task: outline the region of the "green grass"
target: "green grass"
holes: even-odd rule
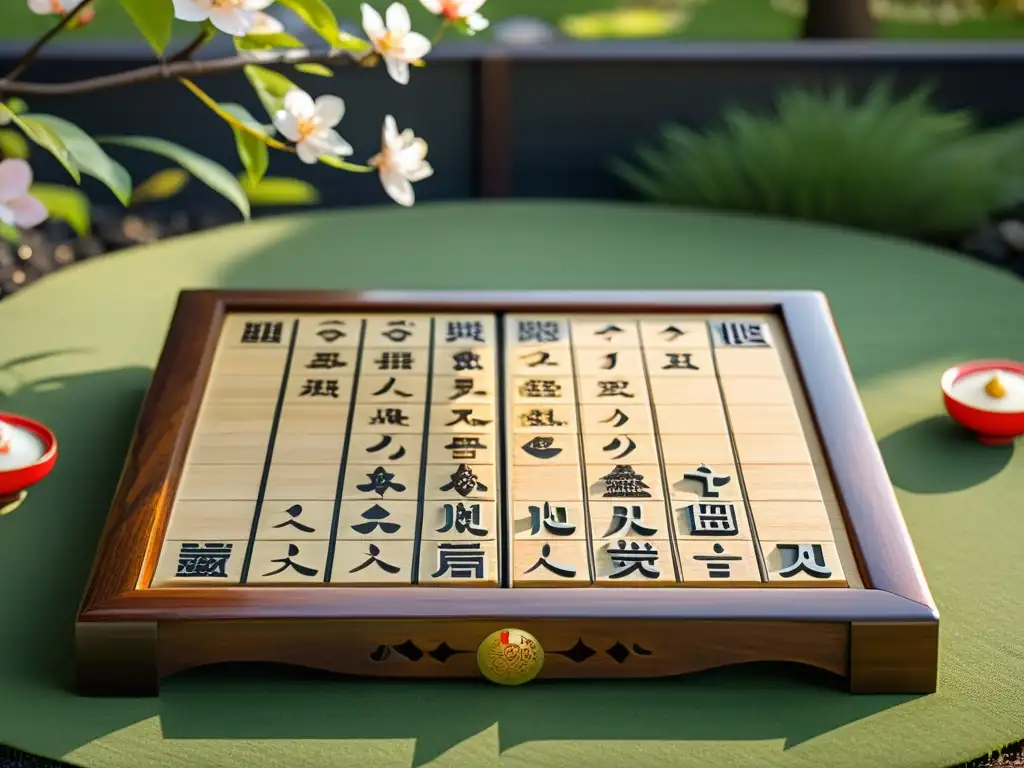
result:
[[[693,19],[677,36],[686,39],[716,41],[760,41],[792,39],[799,34],[799,19],[773,10],[769,0],[708,0],[696,9]],[[986,20],[969,21],[951,26],[884,21],[880,25],[880,37],[896,39],[1024,39],[1024,22],[1003,17]],[[522,15],[534,16],[556,23],[561,17],[622,7],[622,0],[488,0],[485,10],[488,17],[495,20]],[[42,33],[53,20],[35,16],[27,9],[25,0],[0,0],[0,39],[7,41],[31,38]],[[117,0],[95,0],[98,14],[96,20],[86,28],[70,34],[80,38],[107,39],[137,36]],[[356,19],[358,12],[358,0],[327,0],[341,18]],[[434,23],[420,7],[418,0],[405,0],[419,28],[430,29]],[[370,0],[375,6],[382,8],[391,0]],[[187,25],[182,25],[180,33],[188,34]]]
[[[733,108],[725,111],[721,126],[701,133],[681,126],[667,126],[658,145],[639,147],[635,163],[614,160],[612,169],[646,199],[663,204],[743,212],[842,225],[914,239],[958,237],[981,226],[990,214],[1020,200],[1024,182],[1024,121],[993,130],[980,130],[967,112],[942,112],[929,103],[928,90],[921,89],[907,97],[895,97],[887,82],[878,83],[861,102],[853,102],[842,88],[826,94],[792,89],[780,94],[775,115],[760,115]]]

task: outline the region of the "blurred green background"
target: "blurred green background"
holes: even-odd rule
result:
[[[629,37],[674,37],[698,40],[747,41],[792,39],[798,37],[805,0],[487,0],[484,15],[496,22],[520,15],[545,20],[573,36],[587,38]],[[872,0],[872,10],[879,23],[879,37],[899,39],[1018,39],[1024,37],[1023,4],[1013,0]],[[0,40],[17,40],[42,34],[53,20],[30,13],[24,0],[1,0],[0,5]],[[98,17],[90,24],[74,33],[78,36],[98,39],[139,38],[117,0],[94,0]],[[359,0],[327,0],[341,19],[358,20]],[[415,0],[404,0],[421,29],[436,24]],[[370,0],[380,11],[392,0]],[[491,29],[481,37],[491,36]]]

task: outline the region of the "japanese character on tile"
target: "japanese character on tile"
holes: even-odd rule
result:
[[[293,504],[285,510],[285,514],[289,516],[284,522],[271,526],[275,529],[279,529],[287,527],[292,527],[304,533],[311,533],[315,532],[315,528],[304,524],[298,521],[303,511],[302,504]]]
[[[401,320],[396,320],[387,322],[388,331],[382,331],[381,336],[388,339],[393,342],[398,343],[404,342],[408,337],[412,336],[414,332],[408,329],[415,327],[415,323],[411,321]]]
[[[576,530],[576,525],[567,521],[567,509],[563,506],[552,506],[550,502],[544,502],[543,507],[531,504],[528,508],[531,520],[531,535],[536,536],[541,532],[542,528],[553,535],[560,536],[571,536]]]
[[[463,423],[475,427],[485,426],[494,420],[487,420],[474,417],[472,408],[464,409],[452,409],[452,413],[455,417],[455,419],[444,424],[448,427]]]
[[[542,460],[548,460],[553,458],[562,453],[563,448],[553,447],[554,441],[554,437],[548,436],[536,436],[520,447],[525,453],[535,458]]]
[[[374,445],[366,448],[366,453],[376,453],[389,447],[393,442],[393,436],[389,435],[382,435],[380,441]],[[397,449],[388,455],[388,460],[396,461],[406,455],[406,450],[404,445],[400,445]]]
[[[280,567],[263,574],[264,577],[274,576],[281,573],[290,568],[291,568],[301,575],[310,578],[315,577],[320,570],[303,565],[292,558],[298,557],[300,553],[299,547],[293,543],[289,543],[286,557],[271,560],[272,564],[281,563]]]
[[[233,545],[229,543],[182,543],[179,548],[178,561],[175,574],[176,578],[227,578],[227,564],[232,552]]]
[[[522,343],[531,341],[541,343],[557,342],[561,340],[561,329],[560,324],[556,321],[518,321],[518,341]]]
[[[278,344],[282,342],[283,322],[246,322],[243,331],[241,338],[241,343],[265,343]]]
[[[339,320],[326,320],[319,323],[319,328],[316,333],[323,341],[329,344],[347,336],[346,332],[342,328],[346,325],[345,321]]]
[[[644,477],[636,473],[631,465],[616,465],[612,472],[602,478],[606,489],[603,495],[607,497],[623,498],[636,497],[651,497],[648,487],[643,481]]]
[[[454,436],[449,443],[445,444],[445,449],[452,451],[452,459],[457,460],[473,460],[477,458],[477,450],[483,451],[487,450],[488,446],[484,444],[479,436]]]
[[[817,544],[777,544],[784,566],[777,572],[780,578],[790,578],[802,572],[814,578],[830,578],[833,571],[827,566],[822,546]]]
[[[368,559],[361,564],[350,570],[349,573],[356,573],[374,565],[385,572],[391,574],[397,574],[401,568],[388,563],[380,558],[381,552],[377,545],[370,543],[368,546]]]
[[[329,370],[348,366],[348,362],[341,359],[339,352],[314,352],[312,359],[304,366],[308,369],[321,370]]]
[[[432,578],[438,578],[448,573],[451,578],[474,579],[483,579],[485,575],[485,558],[486,554],[481,548],[479,543],[446,543],[438,544],[437,551],[437,570],[432,574]]]
[[[445,343],[452,343],[458,341],[473,341],[485,343],[483,322],[478,321],[447,321],[446,326]]]
[[[638,542],[627,542],[621,539],[614,548],[609,548],[607,552],[615,569],[607,578],[612,579],[621,579],[635,572],[646,578],[656,579],[661,575],[657,567],[657,562],[660,556],[658,551],[650,542],[646,542],[642,545]]]
[[[397,380],[393,375],[382,387],[372,393],[372,396],[380,396],[392,391],[397,396],[407,398],[412,397],[413,395],[396,388]]]
[[[701,464],[695,471],[684,473],[684,479],[698,481],[702,487],[701,497],[715,498],[720,496],[720,492],[714,489],[722,487],[728,484],[731,480],[731,476],[718,474],[711,468],[705,464]]]
[[[524,413],[520,414],[520,425],[526,427],[557,427],[564,426],[568,423],[556,418],[554,410],[550,409],[532,409]]]
[[[485,492],[489,489],[479,479],[469,466],[465,464],[460,464],[456,470],[451,474],[449,482],[441,486],[439,490],[445,492],[453,490],[461,496],[466,497],[477,490]]]
[[[326,397],[336,399],[340,398],[339,385],[338,379],[307,379],[299,393],[299,397],[309,397],[313,398],[322,397]]]
[[[485,390],[474,389],[476,385],[473,378],[465,377],[461,377],[454,380],[454,385],[455,391],[448,399],[454,401],[470,395],[474,395],[482,397],[488,394]]]
[[[369,534],[376,530],[380,530],[383,534],[395,534],[400,530],[401,524],[386,521],[392,515],[389,511],[379,504],[375,504],[360,515],[366,522],[355,524],[350,527],[359,534]]]
[[[728,579],[731,575],[731,569],[730,562],[741,561],[743,557],[732,555],[725,555],[724,547],[720,544],[716,543],[713,547],[714,555],[694,555],[693,560],[706,563],[709,579]]]
[[[551,545],[546,543],[542,547],[541,554],[536,563],[529,568],[525,570],[524,574],[529,574],[541,567],[558,576],[565,578],[574,578],[577,572],[576,568],[572,566],[555,563],[550,560],[551,554]]]
[[[481,507],[480,503],[468,504],[460,502],[456,504],[443,504],[443,510],[445,517],[444,525],[436,531],[440,533],[446,533],[452,530],[459,534],[468,533],[478,536],[486,536],[488,531],[481,521]]]
[[[399,493],[406,491],[406,486],[400,483],[394,481],[395,474],[389,472],[383,467],[379,466],[372,473],[366,474],[370,481],[364,484],[360,484],[356,486],[359,491],[377,493],[382,499],[384,495],[389,489]]]

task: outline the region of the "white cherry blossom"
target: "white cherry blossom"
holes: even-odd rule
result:
[[[224,33],[234,37],[243,37],[251,32],[256,23],[256,13],[262,11],[274,2],[274,0],[172,0],[176,19],[189,22],[201,22],[209,20],[214,27]]]
[[[28,0],[28,7],[34,13],[40,15],[46,15],[55,14],[62,15],[73,10],[85,0]]]
[[[253,22],[249,30],[248,34],[255,35],[274,35],[283,33],[285,28],[281,21],[269,14],[259,11],[255,11],[252,16]]]
[[[465,21],[468,34],[473,34],[489,27],[489,21],[478,12],[487,0],[421,0],[422,5],[430,12],[439,16],[443,16],[451,21]]]
[[[433,169],[426,159],[428,148],[427,142],[421,138],[416,137],[411,129],[407,129],[400,134],[394,117],[387,114],[383,126],[381,151],[369,160],[368,164],[377,169],[384,190],[394,201],[404,206],[412,206],[416,200],[412,184],[427,178],[433,174]]]
[[[38,15],[66,15],[88,0],[28,0],[29,10]],[[85,24],[92,20],[96,14],[94,8],[90,7],[82,10],[75,19],[80,24]]]
[[[39,225],[48,218],[48,211],[41,201],[28,193],[33,181],[33,173],[28,163],[20,159],[5,159],[0,164],[0,219],[4,224],[28,229]]]
[[[299,89],[292,89],[285,95],[281,109],[276,112],[273,122],[277,130],[290,141],[295,142],[298,158],[308,164],[316,163],[323,155],[346,156],[352,154],[353,150],[350,144],[342,138],[334,128],[339,124],[345,113],[345,103],[341,98],[331,95],[320,96],[315,100],[307,93]]]
[[[411,21],[407,8],[402,4],[396,1],[387,8],[383,19],[375,9],[364,2],[361,6],[363,28],[377,52],[383,59],[388,72],[394,81],[403,85],[409,83],[409,67],[411,63],[422,59],[431,49],[431,42],[422,34],[411,31]]]

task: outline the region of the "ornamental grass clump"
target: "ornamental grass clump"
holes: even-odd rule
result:
[[[665,204],[746,212],[855,227],[880,233],[929,240],[959,236],[982,225],[992,213],[1024,200],[1024,123],[983,131],[968,112],[944,112],[929,104],[929,89],[923,88],[898,98],[888,83],[878,83],[859,101],[854,101],[843,87],[822,93],[796,89],[781,93],[773,115],[760,115],[733,107],[725,111],[720,127],[703,133],[675,125],[666,128],[658,145],[638,148],[635,161],[614,160],[613,172],[649,201]]]

